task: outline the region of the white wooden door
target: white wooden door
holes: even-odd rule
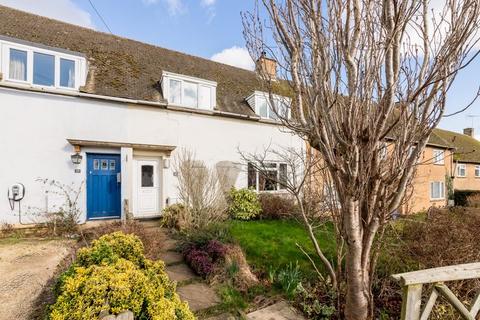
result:
[[[159,200],[160,196],[159,175],[159,160],[137,160],[136,163],[136,212],[134,212],[134,217],[145,217],[159,215],[160,211]]]

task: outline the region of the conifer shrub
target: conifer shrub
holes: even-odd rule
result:
[[[79,253],[77,261],[60,277],[57,287],[58,296],[56,302],[50,308],[49,319],[56,320],[98,319],[100,311],[106,311],[113,315],[126,310],[132,311],[137,319],[168,320],[191,320],[195,319],[187,304],[181,301],[175,290],[175,285],[168,277],[165,271],[165,264],[161,261],[154,262],[145,258],[141,241],[134,235],[126,235],[120,232],[105,235],[93,242],[91,247],[83,249]]]

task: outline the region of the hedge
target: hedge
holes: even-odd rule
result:
[[[468,199],[471,195],[472,196],[480,195],[480,191],[478,190],[454,190],[454,197],[455,205],[458,206],[469,206]]]

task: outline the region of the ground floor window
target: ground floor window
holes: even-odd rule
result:
[[[434,181],[436,182],[431,182],[430,187],[430,198],[433,200],[444,199],[445,197],[445,186],[444,182],[440,181]]]
[[[261,165],[256,165],[253,163],[248,163],[248,187],[254,189],[258,191],[275,191],[284,190],[287,180],[287,165],[284,163],[276,163],[272,162],[270,163],[264,163]]]

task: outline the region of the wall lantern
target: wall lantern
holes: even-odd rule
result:
[[[71,155],[71,160],[74,165],[79,165],[81,162],[83,157],[82,156],[80,153],[80,146],[75,146],[75,153]]]
[[[163,165],[164,169],[169,169],[170,167],[170,159],[168,158],[164,158],[163,161]]]

